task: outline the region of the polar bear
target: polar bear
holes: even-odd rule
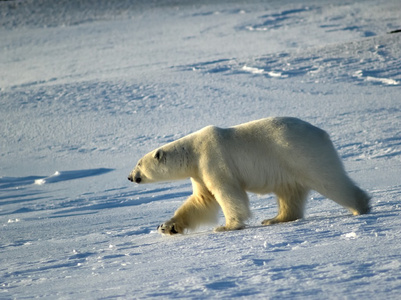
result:
[[[140,184],[191,178],[194,193],[176,211],[173,217],[158,227],[159,232],[165,234],[183,233],[188,229],[193,229],[204,223],[215,221],[220,207],[225,217],[225,226],[216,227],[215,231],[223,231],[244,229],[246,220],[251,216],[247,192],[262,194],[275,193],[278,200],[278,213],[275,218],[263,220],[263,225],[292,221],[302,218],[309,190],[314,190],[346,208],[354,215],[369,213],[370,208],[369,203],[370,197],[347,176],[340,159],[328,135],[325,131],[297,118],[285,117],[271,117],[227,128],[209,126],[163,146],[147,154],[139,160],[136,166],[127,178],[131,181]]]

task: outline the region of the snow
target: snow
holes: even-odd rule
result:
[[[52,299],[169,298],[216,299],[221,298],[290,299],[355,298],[397,299],[401,291],[401,183],[401,109],[400,102],[401,68],[401,35],[393,32],[400,28],[401,11],[398,1],[253,1],[129,1],[61,1],[0,1],[0,160],[0,299],[46,298]],[[304,220],[264,227],[259,222],[276,214],[274,195],[250,196],[253,215],[246,230],[214,234],[210,225],[181,236],[161,236],[156,231],[156,226],[168,219],[192,191],[189,181],[134,186],[126,178],[139,158],[150,150],[208,125],[229,126],[256,119],[276,115],[296,116],[328,131],[351,177],[372,195],[372,213],[356,217],[317,193],[311,193]]]

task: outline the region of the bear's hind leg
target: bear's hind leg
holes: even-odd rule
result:
[[[295,221],[295,220],[303,218],[304,209],[308,194],[309,190],[299,185],[295,187],[288,187],[280,191],[276,192],[278,199],[278,213],[276,217],[272,219],[267,219],[262,222],[262,225],[270,225],[283,222]]]
[[[354,215],[358,215],[365,214],[370,212],[370,196],[364,191],[353,183],[353,181],[347,177],[343,177],[342,180],[333,181],[331,184],[327,184],[324,188],[318,187],[315,190],[321,194],[341,205],[346,208]]]

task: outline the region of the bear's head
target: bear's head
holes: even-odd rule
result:
[[[157,149],[157,150],[150,152],[140,159],[135,167],[128,177],[130,181],[138,183],[150,183],[164,180],[164,176],[168,171],[166,164],[166,157],[164,151],[161,149]]]
[[[168,145],[150,152],[140,159],[135,167],[128,177],[128,180],[139,184],[184,179],[188,177],[188,164],[186,152],[184,148],[171,147]]]

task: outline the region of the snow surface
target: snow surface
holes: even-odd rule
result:
[[[26,0],[0,2],[0,229],[0,299],[46,298],[51,299],[177,298],[322,299],[399,299],[401,291],[401,98],[401,34],[390,32],[401,28],[401,9],[399,1],[289,1],[185,1],[181,0],[143,1]],[[230,126],[265,116],[297,116],[329,132],[351,177],[372,195],[372,213],[357,217],[316,193],[311,193],[304,220],[266,227],[258,226],[263,219],[274,216],[277,209],[273,195],[260,196],[250,195],[253,215],[246,230],[213,234],[211,225],[185,235],[169,237],[158,235],[156,226],[170,217],[191,192],[189,181],[137,186],[125,179],[138,159],[152,149],[208,125]]]

